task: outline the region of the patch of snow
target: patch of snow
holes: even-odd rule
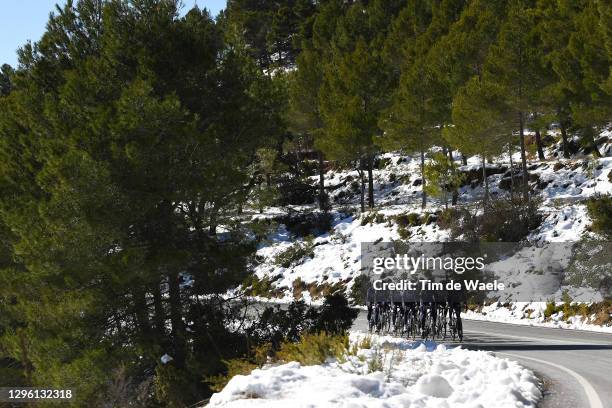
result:
[[[571,316],[568,320],[563,319],[562,312],[550,316],[550,320],[545,319],[544,312],[547,305],[545,302],[515,302],[505,306],[498,303],[484,306],[480,312],[468,311],[461,316],[465,319],[500,322],[524,325],[556,328],[581,330],[612,333],[612,326],[603,326],[590,323],[594,316],[584,319],[580,316]]]
[[[345,362],[332,361],[320,365],[304,366],[294,361],[279,365],[270,365],[254,370],[250,374],[234,376],[222,391],[213,395],[208,406],[212,408],[295,407],[327,408],[340,407],[363,408],[378,407],[382,408],[479,407],[535,407],[541,396],[539,381],[531,371],[510,360],[498,358],[489,352],[465,350],[459,347],[449,349],[443,345],[416,343],[393,337],[372,335],[372,348],[359,350],[356,355],[348,355]],[[353,332],[350,337],[353,344],[358,343],[367,335]],[[371,370],[374,359],[379,359],[379,365],[382,369]]]

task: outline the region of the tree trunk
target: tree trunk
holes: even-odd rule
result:
[[[456,171],[454,165],[454,161],[453,156],[452,149],[448,149],[448,155],[450,160],[451,166],[451,172],[453,181],[452,186],[453,190],[452,195],[452,201],[451,203],[454,207],[457,203],[458,199],[458,188],[456,180]]]
[[[513,155],[512,143],[510,143],[508,147],[509,151],[510,167],[510,175],[511,179],[510,186],[510,194],[511,200],[513,199],[514,195],[514,172],[513,159],[512,155]]]
[[[545,160],[542,143],[540,131],[539,129],[536,129],[535,134],[535,138],[539,160]]]
[[[139,327],[140,332],[142,336],[145,340],[149,339],[151,333],[151,329],[149,319],[149,313],[148,308],[146,302],[145,292],[137,289],[132,292],[134,302],[135,312],[136,319]]]
[[[590,145],[593,152],[593,155],[598,158],[601,158],[602,156],[598,149],[597,145],[595,141],[593,129],[590,127],[584,129],[584,136],[588,145]]]
[[[422,190],[422,208],[424,209],[426,208],[427,200],[426,190],[425,169],[425,157],[424,150],[421,150],[420,154],[421,158],[421,162]]]
[[[214,208],[213,208],[210,215],[209,233],[212,237],[216,235],[217,221],[217,215],[216,211],[218,211]]]
[[[359,167],[358,172],[360,179],[360,205],[362,214],[365,210],[365,184],[363,168],[363,159],[360,159]]]
[[[169,289],[170,313],[172,328],[172,337],[174,348],[174,355],[172,356],[177,367],[183,367],[185,363],[186,349],[185,329],[182,317],[182,303],[180,295],[179,275],[176,271],[168,275]]]
[[[484,190],[484,194],[483,203],[487,203],[489,199],[489,190],[488,179],[486,171],[486,158],[484,152],[482,155],[482,168],[483,176]]]
[[[522,172],[522,185],[523,197],[525,201],[529,201],[528,182],[527,165],[525,144],[524,127],[523,112],[519,112],[519,123],[520,145],[521,150]]]
[[[567,129],[565,123],[561,120],[560,124],[562,140],[563,153],[563,157],[566,158],[570,158],[569,146],[567,133]]]
[[[367,158],[368,183],[368,205],[370,209],[374,208],[374,197],[373,174],[373,156],[370,154]]]
[[[318,151],[318,160],[319,182],[319,208],[322,212],[327,209],[327,198],[325,193],[324,172],[324,166],[323,153],[320,151]]]
[[[466,156],[462,154],[461,156],[462,162],[462,163],[464,166],[467,165],[467,158]]]
[[[160,337],[160,341],[164,339],[166,335],[165,326],[165,314],[163,306],[163,301],[161,291],[161,281],[156,286],[153,291],[153,298],[155,315],[154,319],[157,333]]]

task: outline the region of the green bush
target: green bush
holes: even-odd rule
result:
[[[411,234],[410,229],[405,226],[401,226],[401,224],[398,228],[398,233],[400,238],[404,240],[406,240],[410,238]]]
[[[437,219],[437,224],[440,228],[445,229],[450,229],[459,217],[459,214],[457,210],[453,208],[448,208],[443,210],[438,214]]]
[[[278,222],[284,224],[289,232],[298,237],[316,236],[330,231],[332,226],[333,217],[331,214],[322,212],[311,212],[307,213],[297,213],[286,215],[277,219]]]
[[[348,335],[333,335],[323,332],[313,334],[304,334],[297,343],[289,342],[283,342],[280,349],[276,354],[277,359],[283,361],[297,361],[304,365],[311,365],[322,364],[329,358],[334,358],[338,360],[342,360],[347,352],[349,347]]]
[[[315,332],[324,331],[333,334],[341,334],[349,330],[358,314],[358,310],[351,308],[345,296],[341,293],[337,293],[326,296],[322,306],[318,310],[318,317],[314,326],[311,332]]]
[[[274,263],[283,267],[288,268],[299,263],[303,262],[304,258],[309,257],[311,258],[314,257],[314,246],[312,237],[308,237],[305,242],[296,242],[290,246],[290,247],[276,255],[274,258]]]
[[[592,230],[603,234],[608,237],[612,237],[612,196],[608,195],[589,199],[586,204],[590,216],[593,221],[591,228]]]
[[[545,307],[544,314],[545,318],[549,319],[552,315],[558,312],[558,310],[555,302],[553,301],[549,301],[551,302],[547,302],[546,309]]]
[[[226,368],[226,373],[204,378],[207,383],[212,391],[219,392],[223,389],[230,379],[236,375],[246,375],[255,369],[264,365],[271,351],[271,347],[269,343],[267,343],[254,348],[248,357],[231,359],[232,360],[222,360]]]
[[[270,219],[255,219],[248,225],[255,236],[255,238],[258,242],[266,239],[268,236],[270,234],[278,228],[278,223],[277,223]]]
[[[482,213],[465,208],[453,210],[452,215],[445,215],[446,221],[450,224],[451,234],[454,238],[462,234],[466,241],[473,242],[483,241],[488,242],[518,242],[524,240],[530,232],[535,229],[541,224],[542,218],[538,210],[538,200],[532,199],[528,202],[521,200],[498,199],[489,201]]]
[[[353,303],[359,305],[365,305],[366,301],[367,290],[370,285],[370,280],[368,276],[363,274],[356,277],[353,282],[353,286],[351,288],[350,297]]]
[[[404,227],[404,228],[408,227],[417,226],[422,224],[422,220],[421,216],[417,213],[409,213],[407,214],[402,214],[395,216],[395,220],[399,227]]]

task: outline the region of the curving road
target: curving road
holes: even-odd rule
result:
[[[491,351],[500,357],[505,357],[518,362],[522,365],[533,370],[544,383],[544,397],[539,406],[545,408],[612,408],[612,334],[528,326],[503,323],[468,320],[464,320],[464,347],[474,349]],[[362,331],[367,330],[366,312],[362,312],[356,320],[353,328]],[[444,343],[453,344],[453,341]]]

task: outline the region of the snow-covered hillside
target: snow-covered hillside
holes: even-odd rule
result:
[[[446,205],[440,198],[430,198],[426,210],[421,209],[422,188],[419,157],[403,155],[399,153],[386,153],[377,158],[377,168],[374,172],[376,208],[363,214],[358,213],[359,191],[357,172],[349,169],[336,169],[327,172],[325,181],[332,205],[331,226],[327,232],[310,237],[293,235],[282,222],[272,223],[272,230],[260,244],[257,254],[261,262],[256,267],[255,271],[261,290],[246,290],[249,294],[285,302],[297,299],[316,302],[325,294],[339,288],[349,291],[361,268],[361,243],[405,239],[412,242],[439,242],[462,239],[461,235],[453,237],[450,229],[435,220]],[[601,134],[599,149],[606,155],[601,158],[578,154],[569,159],[560,159],[558,144],[545,149],[547,160],[541,161],[532,155],[528,159],[529,183],[534,198],[538,201],[541,224],[527,235],[526,239],[531,242],[566,242],[599,237],[590,231],[590,219],[584,202],[590,197],[612,194],[612,131]],[[483,196],[482,169],[479,157],[471,157],[466,164],[458,168],[466,177],[459,191],[458,207],[474,209]],[[509,192],[510,171],[509,156],[505,155],[494,159],[487,166],[488,180],[492,197],[508,196]],[[289,213],[319,213],[314,207],[303,206],[289,209],[269,208],[254,217],[260,220],[281,220]],[[488,309],[488,319],[504,315],[504,320],[512,318],[529,320],[535,324],[543,323],[543,317],[533,313],[494,313]],[[521,160],[518,151],[513,158],[515,171]],[[410,222],[398,223],[398,216],[402,216]],[[317,178],[312,176],[312,184],[316,184]],[[566,327],[576,327],[575,322]],[[454,156],[459,164],[460,156]]]
[[[351,407],[355,408],[388,407],[478,407],[535,407],[542,396],[539,381],[532,372],[507,359],[500,359],[488,352],[466,350],[459,347],[448,349],[443,345],[432,343],[413,343],[407,340],[375,335],[368,337],[367,348],[363,347],[365,335],[360,333],[351,333],[351,343],[355,346],[344,361],[331,360],[321,365],[304,366],[297,362],[265,366],[250,373],[233,377],[221,392],[213,395],[208,408],[291,407]]]

